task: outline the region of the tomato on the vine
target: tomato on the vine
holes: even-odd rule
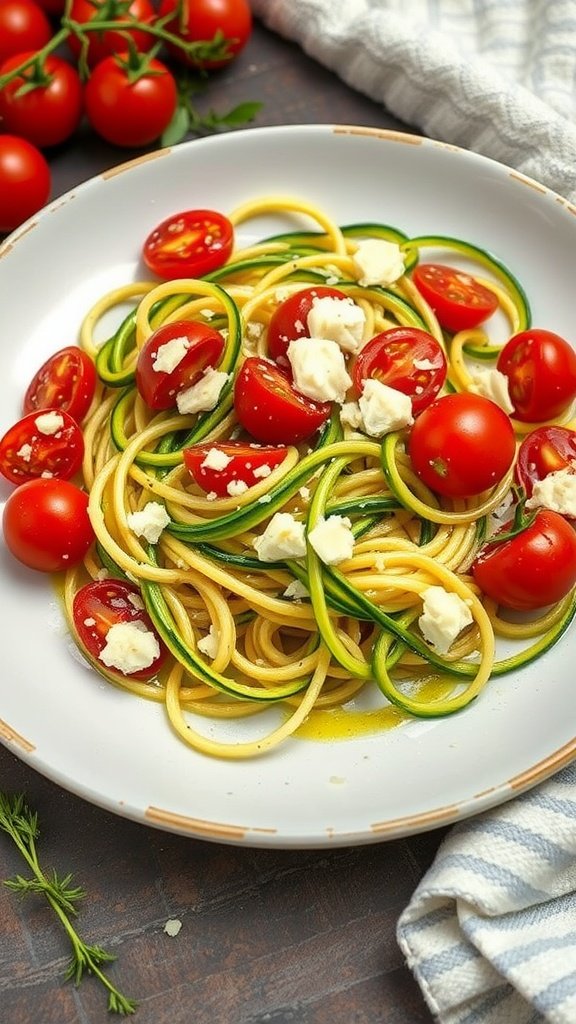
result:
[[[547,330],[532,328],[515,335],[503,347],[498,358],[497,367],[508,379],[510,399],[514,406],[514,417],[525,422],[540,422],[558,417],[568,410],[576,398],[576,351],[565,339],[553,332]]]
[[[64,12],[66,4],[66,0],[36,0],[37,4],[51,17],[55,18],[61,16]]]
[[[248,41],[252,28],[252,16],[248,0],[161,0],[159,8],[159,17],[163,18],[174,11],[174,17],[165,24],[166,29],[186,42],[208,42],[216,38],[224,37],[227,41],[227,56],[220,59],[196,60],[192,57],[187,57],[180,48],[172,45],[168,47],[173,56],[188,63],[209,70],[221,68],[230,62],[244,47]]]
[[[510,419],[497,404],[486,398],[470,393],[455,393],[435,399],[417,418],[409,436],[409,454],[416,473],[430,489],[444,496],[458,498],[475,496],[496,485],[503,479],[513,464],[515,453],[515,435]]]
[[[49,55],[43,60],[40,79],[36,69],[28,70],[12,79],[0,92],[0,119],[4,130],[28,140],[39,148],[55,146],[66,140],[76,129],[81,119],[83,103],[80,76],[71,64],[54,55]],[[11,57],[0,66],[0,76],[10,72],[34,54],[26,52]],[[37,82],[37,86],[21,93],[23,86]]]
[[[69,16],[81,25],[97,20],[109,22],[116,21],[124,23],[134,20],[144,24],[153,22],[156,16],[154,6],[151,0],[88,0],[72,0]],[[88,63],[92,67],[107,57],[116,53],[125,53],[128,47],[127,38],[131,39],[138,51],[147,52],[151,49],[155,41],[153,36],[140,28],[125,28],[120,30],[110,29],[86,33],[88,40],[87,57]],[[80,56],[82,45],[80,38],[73,34],[68,37],[68,44],[76,59]]]
[[[519,447],[515,467],[515,477],[526,493],[527,497],[531,497],[535,484],[550,474],[568,469],[576,473],[576,431],[565,427],[551,425],[535,429],[524,438]]]
[[[52,37],[52,28],[43,8],[32,0],[0,0],[0,64],[10,56],[30,50],[36,51],[44,47]]]
[[[23,404],[23,411],[27,414],[49,408],[65,411],[80,424],[90,407],[95,391],[97,378],[94,363],[85,351],[75,346],[68,346],[51,355],[35,373],[26,391]]]
[[[147,60],[146,67],[136,72],[132,68],[132,58],[125,53],[107,57],[95,66],[85,86],[85,107],[88,120],[95,131],[107,141],[115,145],[129,148],[146,146],[158,138],[170,123],[178,102],[175,79],[165,64],[155,59]]]
[[[257,357],[249,357],[242,365],[235,382],[234,405],[237,418],[246,431],[263,444],[295,444],[310,437],[320,428],[330,415],[331,404],[318,402],[303,395],[294,388],[287,373],[268,360]]]
[[[157,225],[144,241],[142,255],[145,265],[154,273],[167,280],[183,277],[198,278],[217,269],[226,262],[232,252],[234,241],[234,231],[232,223],[224,214],[211,210],[200,209],[184,211],[170,216]]]
[[[520,611],[534,610],[559,601],[569,593],[576,583],[576,531],[563,516],[549,509],[542,509],[537,512],[532,523],[514,536],[507,540],[498,541],[498,535],[481,550],[472,568],[474,578],[481,590],[500,605]],[[502,534],[510,529],[510,523],[502,527]]]
[[[18,485],[41,476],[48,476],[69,480],[81,467],[84,450],[83,434],[77,424],[68,413],[58,410],[42,410],[25,416],[12,426],[0,440],[0,471],[8,480]]]
[[[138,588],[130,583],[113,579],[92,581],[80,589],[74,597],[72,610],[75,629],[82,646],[93,659],[107,665],[113,671],[138,679],[147,679],[156,674],[167,657],[167,649],[159,637],[144,607]],[[134,624],[140,632],[147,633],[151,643],[144,654],[139,649],[130,649],[130,640],[124,647],[125,667],[120,669],[107,660],[104,652],[108,642],[108,636],[112,628],[121,624]]]
[[[267,331],[267,344],[269,355],[283,365],[288,365],[286,354],[290,341],[311,335],[306,321],[316,299],[332,298],[346,301],[347,297],[341,290],[326,286],[314,286],[309,288],[303,288],[282,301],[276,308],[271,316]]]
[[[252,487],[269,475],[272,470],[282,463],[288,453],[286,447],[267,447],[240,441],[231,441],[200,444],[184,449],[184,463],[197,485],[205,491],[223,497],[229,496],[231,492],[228,488],[232,484],[232,492],[236,484]],[[210,458],[215,449],[217,453],[216,458]]]
[[[136,369],[136,385],[142,397],[149,407],[157,411],[175,407],[178,393],[193,386],[201,377],[206,369],[215,367],[222,355],[225,345],[222,334],[207,325],[194,321],[175,321],[160,327],[150,335],[139,353]],[[169,352],[168,359],[162,358]]]
[[[44,206],[50,194],[51,178],[49,167],[42,153],[28,141],[17,136],[0,134],[0,233],[12,231]]]
[[[469,274],[441,264],[429,263],[418,263],[413,272],[413,281],[418,290],[433,310],[441,326],[451,332],[475,328],[489,318],[498,309],[498,301],[494,293]]]
[[[356,391],[361,394],[364,380],[373,378],[411,397],[413,413],[417,416],[437,395],[445,381],[447,369],[445,355],[438,341],[426,331],[413,327],[396,327],[378,334],[363,347],[352,363],[351,374]]]
[[[6,545],[15,558],[30,568],[49,573],[62,571],[80,563],[94,540],[94,533],[88,514],[88,495],[69,481],[52,478],[39,478],[23,484],[15,489],[6,502],[3,515],[3,531]]]

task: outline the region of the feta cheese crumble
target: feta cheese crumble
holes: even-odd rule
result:
[[[190,346],[188,338],[184,336],[180,336],[172,339],[158,347],[152,367],[154,372],[161,372],[169,374],[177,367],[184,357]]]
[[[423,613],[418,620],[418,624],[426,641],[440,654],[446,654],[454,641],[461,631],[473,622],[473,617],[467,604],[457,594],[446,591],[442,586],[431,586],[422,592],[423,604]]]
[[[216,471],[224,470],[232,460],[232,457],[228,455],[223,451],[215,447],[211,447],[201,464],[200,468],[209,469]]]
[[[218,654],[219,642],[219,633],[213,625],[210,625],[209,633],[197,641],[197,647],[200,652],[206,655],[209,659],[214,660]]]
[[[304,557],[306,553],[305,527],[303,523],[296,520],[291,513],[279,512],[273,516],[262,535],[254,540],[253,545],[260,561],[272,561]]]
[[[200,380],[189,388],[182,391],[175,397],[178,410],[182,415],[211,410],[217,405],[222,390],[228,379],[229,375],[222,371],[218,371],[210,367],[204,373]]]
[[[354,536],[351,529],[351,523],[350,518],[334,515],[326,519],[321,518],[309,535],[309,541],[319,558],[326,564],[336,564],[353,556]]]
[[[347,372],[343,352],[337,343],[328,339],[311,339],[306,337],[292,340],[288,347],[287,354],[293,373],[294,385],[299,392],[314,400],[322,402],[334,401],[342,403],[352,382]]]
[[[363,423],[363,428],[368,435],[375,437],[380,437],[387,433],[400,429],[414,422],[412,411],[412,401],[409,395],[392,388],[375,378],[371,378],[363,381],[362,393],[358,403]]]
[[[357,249],[353,255],[353,261],[359,274],[359,284],[366,287],[374,285],[386,286],[393,283],[403,276],[405,270],[403,254],[396,243],[381,239],[366,239],[359,242]]]
[[[571,517],[576,518],[576,473],[569,468],[565,468],[548,474],[541,480],[535,482],[532,495],[525,503],[525,508],[531,510],[543,507]]]
[[[35,426],[39,432],[47,436],[54,435],[64,427],[64,420],[62,415],[55,411],[48,411],[37,416],[34,421]]]
[[[227,485],[227,493],[231,496],[240,496],[248,490],[248,484],[244,481],[239,479],[235,479],[230,481]]]
[[[31,458],[33,450],[32,446],[28,443],[24,443],[16,453],[16,455],[24,461],[29,462]]]
[[[283,593],[284,598],[298,601],[309,597],[309,593],[305,585],[300,580],[295,579],[287,586]]]
[[[157,543],[163,530],[171,521],[169,516],[166,511],[165,507],[161,503],[152,501],[147,503],[145,507],[142,509],[127,515],[127,522],[129,527],[137,536],[142,537],[150,543],[155,544]]]
[[[116,669],[126,675],[148,668],[159,656],[161,650],[155,634],[148,630],[143,622],[138,621],[119,622],[112,625],[106,635],[106,643],[98,657],[107,667]]]
[[[476,369],[471,374],[471,382],[469,390],[483,397],[490,399],[508,414],[514,413],[514,406],[510,398],[508,377],[503,373],[495,368]]]
[[[312,306],[307,317],[307,326],[310,336],[314,338],[332,340],[345,352],[356,353],[361,346],[366,318],[364,310],[350,299],[330,296],[318,297],[313,298]]]

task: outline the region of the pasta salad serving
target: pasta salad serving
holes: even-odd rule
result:
[[[225,758],[251,758],[277,747],[318,711],[348,711],[368,693],[397,712],[397,720],[446,716],[466,708],[494,678],[517,670],[545,653],[567,630],[576,610],[576,428],[572,420],[576,391],[576,353],[569,341],[531,319],[529,299],[510,268],[471,241],[436,235],[410,237],[399,228],[379,223],[337,224],[328,211],[297,197],[263,196],[224,213],[208,209],[177,211],[141,241],[147,276],[104,295],[86,314],[77,343],[60,349],[38,368],[23,397],[22,417],[0,439],[0,471],[13,487],[4,509],[5,546],[27,567],[60,576],[67,622],[81,652],[100,675],[133,694],[162,703],[174,733],[200,753]],[[236,732],[233,741],[203,727],[201,720],[242,719],[273,707],[281,712],[255,739]],[[238,229],[269,213],[285,218],[292,229],[241,247]],[[102,325],[113,314],[117,325],[102,343]]]

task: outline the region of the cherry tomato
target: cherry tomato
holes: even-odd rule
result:
[[[52,36],[52,29],[49,21],[45,13],[40,6],[31,0],[0,0],[0,64],[13,55],[22,53],[29,50],[37,51],[46,45]]]
[[[64,13],[65,5],[65,0],[35,0],[38,4],[49,16],[54,18],[59,17]]]
[[[181,212],[162,221],[148,236],[143,245],[142,256],[147,267],[160,277],[167,280],[187,277],[198,278],[222,266],[230,256],[234,242],[234,232],[232,224],[225,215],[215,211],[201,209]]]
[[[22,86],[33,79],[27,72],[14,78],[0,92],[0,119],[5,130],[26,139],[39,147],[51,147],[64,141],[77,129],[82,113],[82,86],[78,72],[67,62],[51,54],[43,62],[43,73],[47,76],[48,82],[19,95]],[[0,66],[0,76],[18,67],[31,53],[23,53],[10,58]]]
[[[110,579],[88,583],[76,593],[73,603],[73,613],[74,625],[81,644],[92,658],[97,661],[106,645],[108,632],[112,626],[121,623],[137,623],[147,631],[153,633],[158,644],[159,654],[149,666],[129,673],[122,673],[132,678],[145,679],[150,678],[158,672],[167,656],[167,649],[158,636],[148,615],[145,610],[137,587],[123,581]]]
[[[531,497],[535,484],[551,473],[567,469],[576,472],[576,431],[560,426],[547,426],[535,429],[523,439],[518,450],[515,468],[515,475],[518,482],[523,488],[527,497]]]
[[[163,63],[155,59],[150,60],[146,70],[139,77],[132,79],[126,53],[104,58],[95,66],[86,84],[84,97],[87,117],[95,131],[108,142],[126,148],[146,146],[156,140],[168,126],[177,107],[177,91],[174,77]]]
[[[325,286],[316,286],[309,288],[305,288],[288,297],[274,310],[269,323],[267,334],[268,351],[271,357],[284,365],[288,364],[286,356],[289,343],[297,338],[310,336],[307,324],[307,318],[312,308],[315,299],[329,297],[340,299],[347,299],[345,293],[337,289]]]
[[[489,399],[469,393],[455,393],[438,398],[419,415],[412,428],[409,440],[409,453],[416,473],[430,489],[444,496],[462,498],[477,495],[499,483],[511,467],[515,456],[515,438],[511,421],[501,408]]]
[[[49,167],[42,153],[29,142],[16,136],[0,134],[0,233],[12,231],[44,206],[50,194],[51,178]]]
[[[218,442],[212,445],[208,443],[184,449],[184,462],[198,486],[208,493],[212,492],[219,496],[230,496],[228,486],[237,482],[243,483],[250,487],[260,482],[275,468],[282,463],[287,454],[286,447],[264,447],[240,441]],[[216,469],[204,464],[213,448],[230,460],[222,469]]]
[[[248,0],[161,0],[158,17],[162,18],[173,11],[175,17],[166,23],[166,29],[186,42],[212,41],[217,34],[221,34],[228,41],[227,58],[199,61],[187,57],[180,48],[172,45],[168,48],[173,56],[183,61],[209,70],[223,67],[241,51],[248,41],[252,28],[252,17]]]
[[[67,413],[60,410],[43,410],[27,415],[11,427],[0,440],[0,471],[9,480],[17,485],[44,475],[48,475],[62,479],[69,479],[80,469],[84,451],[83,435],[77,424]],[[58,418],[59,424],[54,432],[49,420],[52,414]],[[46,421],[46,429],[42,428]]]
[[[192,321],[176,321],[160,327],[149,337],[139,353],[136,370],[136,382],[138,390],[149,407],[156,410],[171,408],[176,405],[176,395],[196,383],[207,368],[215,366],[221,358],[225,345],[224,339],[220,333],[206,325]],[[182,356],[171,371],[154,368],[159,356],[159,349],[173,342],[182,342],[181,348]]]
[[[39,368],[29,385],[24,398],[23,409],[26,414],[50,408],[67,412],[76,422],[80,423],[88,411],[94,395],[97,377],[94,364],[86,352],[75,346],[68,346],[55,353]]]
[[[144,24],[153,22],[155,15],[154,5],[148,0],[136,0],[120,5],[114,0],[72,0],[69,16],[79,24],[86,24],[98,19],[108,21],[124,22],[134,19]],[[88,63],[92,67],[107,57],[116,53],[125,53],[127,49],[127,36],[131,38],[138,51],[148,52],[154,44],[154,37],[140,28],[119,30],[109,29],[102,31],[90,31],[87,35],[89,39],[87,54]],[[74,34],[68,38],[68,44],[75,58],[80,56],[82,41]]]
[[[444,353],[436,339],[426,331],[411,327],[397,327],[385,331],[371,339],[362,349],[351,365],[351,374],[356,391],[361,394],[364,380],[374,377],[387,385],[410,396],[412,400],[412,408],[415,415],[421,412],[437,395],[445,381],[447,369]]]
[[[413,281],[420,293],[434,311],[441,326],[451,332],[474,328],[489,318],[498,309],[498,300],[492,291],[485,287],[469,274],[440,264],[422,263],[416,266],[413,272]]]
[[[6,544],[11,553],[21,562],[30,568],[47,573],[59,572],[79,564],[83,559],[94,539],[94,534],[88,514],[88,495],[69,481],[52,478],[39,478],[20,485],[8,498],[3,512],[3,531]]]
[[[540,422],[560,416],[569,409],[576,397],[576,353],[570,344],[557,334],[543,329],[531,329],[513,336],[503,347],[498,357],[497,368],[508,377],[510,398],[514,406],[514,416],[522,422]]]
[[[474,578],[481,590],[499,604],[520,611],[536,609],[555,603],[567,595],[576,583],[576,532],[563,516],[552,510],[543,509],[538,511],[532,524],[511,539],[490,543],[482,549],[472,568]],[[508,530],[511,524],[506,524],[501,532]]]
[[[322,425],[330,415],[331,403],[320,403],[305,396],[295,390],[287,373],[268,360],[257,357],[249,357],[243,364],[235,381],[234,404],[237,418],[246,431],[263,444],[295,444],[312,436]]]

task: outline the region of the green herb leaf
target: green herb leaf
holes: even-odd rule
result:
[[[178,144],[186,135],[190,128],[190,117],[187,105],[177,105],[177,107],[171,121],[161,136],[160,143],[161,147],[169,147]]]
[[[259,112],[262,107],[262,103],[258,102],[251,102],[247,101],[238,105],[223,115],[213,115],[217,124],[233,127],[242,125],[252,121]]]

